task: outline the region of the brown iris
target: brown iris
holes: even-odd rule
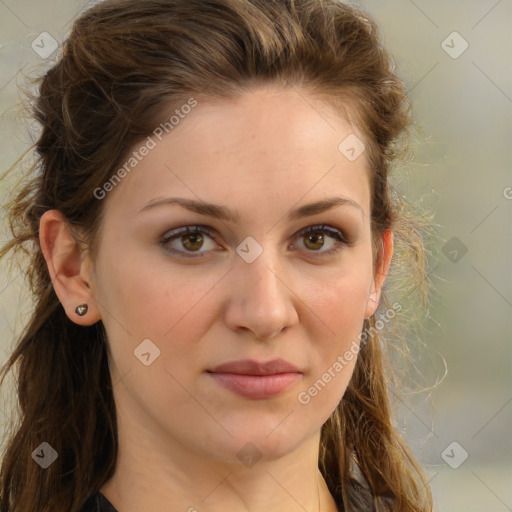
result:
[[[321,234],[317,233],[313,233],[306,236],[306,239],[305,244],[308,248],[316,250],[320,249],[323,246],[324,242],[324,236]],[[322,244],[316,247],[308,247],[307,242],[308,241],[312,241],[313,244]]]
[[[203,237],[198,231],[193,233],[188,233],[182,236],[181,239],[184,247],[188,250],[195,251],[201,248],[203,241]],[[186,240],[190,240],[192,243],[186,243]]]

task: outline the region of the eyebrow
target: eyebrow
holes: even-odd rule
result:
[[[177,205],[192,212],[229,222],[236,223],[240,222],[240,214],[237,210],[233,211],[224,206],[182,198],[161,198],[157,197],[148,202],[138,213],[160,206],[165,205]],[[362,207],[355,201],[351,199],[342,197],[334,197],[301,206],[287,213],[287,220],[297,220],[302,218],[319,214],[340,206],[349,206],[357,208],[363,212]]]

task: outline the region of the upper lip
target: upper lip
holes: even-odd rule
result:
[[[282,373],[287,373],[291,372],[296,373],[301,373],[299,369],[296,366],[281,358],[278,358],[267,361],[260,361],[249,359],[232,361],[221,364],[208,371],[215,373],[230,373],[250,375],[270,375]]]

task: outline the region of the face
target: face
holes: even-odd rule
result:
[[[106,201],[99,254],[91,273],[91,290],[107,332],[116,405],[121,415],[134,418],[138,426],[200,455],[219,460],[237,462],[237,452],[249,442],[268,460],[283,456],[317,434],[344,394],[357,358],[340,362],[339,357],[357,346],[364,319],[374,313],[376,301],[370,222],[370,188],[364,152],[358,159],[347,159],[337,146],[356,130],[322,101],[295,91],[268,87],[246,92],[237,99],[201,102],[168,134],[148,144],[153,147],[102,200]],[[304,206],[337,199],[330,209]],[[189,204],[189,208],[170,202],[170,197]],[[287,363],[262,364],[279,358]]]

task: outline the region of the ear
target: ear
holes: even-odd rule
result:
[[[57,210],[49,210],[44,213],[40,219],[39,238],[43,255],[46,261],[54,289],[70,320],[79,325],[91,325],[99,320],[101,316],[95,300],[92,296],[91,284],[91,262],[88,254],[84,254],[73,236],[63,215]],[[87,304],[88,310],[84,316],[79,316],[74,309],[80,304]]]
[[[391,261],[393,252],[393,234],[390,229],[386,229],[381,236],[381,248],[379,251],[371,287],[366,307],[365,317],[368,318],[374,314],[379,304],[382,288],[386,279]]]

